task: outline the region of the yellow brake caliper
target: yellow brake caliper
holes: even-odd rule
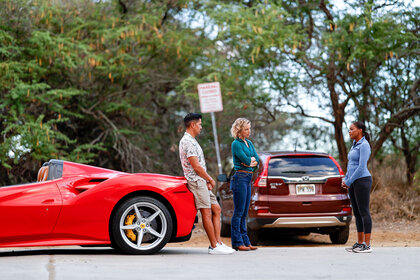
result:
[[[132,229],[128,230],[125,230],[126,236],[132,240],[133,242],[136,241],[137,236],[135,234]],[[126,219],[125,220],[125,225],[132,225],[134,220],[136,216],[135,214],[131,215],[127,215]]]

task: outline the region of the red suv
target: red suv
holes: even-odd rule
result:
[[[325,153],[311,152],[259,152],[260,164],[253,177],[252,182],[251,201],[248,216],[248,234],[252,243],[257,243],[259,230],[263,228],[284,228],[307,235],[312,232],[324,234],[328,234],[333,244],[343,244],[347,242],[349,235],[349,227],[352,217],[352,211],[347,191],[341,185],[344,174],[340,166],[334,158]],[[222,183],[218,190],[217,194],[222,210],[222,236],[230,236],[230,224],[234,209],[233,194],[230,188],[230,179],[234,172],[232,169],[229,176],[220,173],[217,180]]]

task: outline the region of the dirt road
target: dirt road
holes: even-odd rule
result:
[[[390,223],[378,222],[374,224],[372,235],[372,245],[375,247],[420,247],[420,221],[415,222],[398,222]],[[296,236],[278,235],[274,232],[263,233],[259,246],[290,247],[306,247],[329,246],[337,246],[332,244],[327,235],[315,234],[311,234],[307,236]],[[189,241],[181,243],[171,243],[166,246],[171,247],[207,247],[209,243],[201,223],[199,223],[194,230],[191,238]],[[340,246],[346,246],[352,244],[356,241],[356,228],[353,220],[350,229],[350,238],[346,245],[338,245]],[[230,238],[222,238],[223,242],[230,245]]]

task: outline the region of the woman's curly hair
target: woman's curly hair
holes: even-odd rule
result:
[[[239,138],[239,135],[244,126],[248,124],[251,125],[251,121],[245,118],[237,118],[232,125],[231,130],[231,134],[233,138]]]

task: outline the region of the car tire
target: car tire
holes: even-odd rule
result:
[[[222,221],[224,220],[223,213],[223,209],[221,212],[221,237],[230,237],[231,233],[231,231],[230,224],[228,224]]]
[[[253,230],[248,228],[247,230],[247,234],[252,245],[258,245],[259,241],[259,230]]]
[[[121,204],[116,211],[111,224],[112,237],[113,239],[112,243],[115,248],[125,253],[130,254],[146,255],[156,253],[164,247],[170,239],[173,228],[171,215],[168,210],[161,202],[154,198],[148,197],[134,197]],[[141,218],[137,219],[139,215]]]
[[[343,227],[338,230],[334,232],[329,234],[330,239],[333,244],[344,244],[348,241],[349,235],[349,226],[345,226],[347,227]]]

